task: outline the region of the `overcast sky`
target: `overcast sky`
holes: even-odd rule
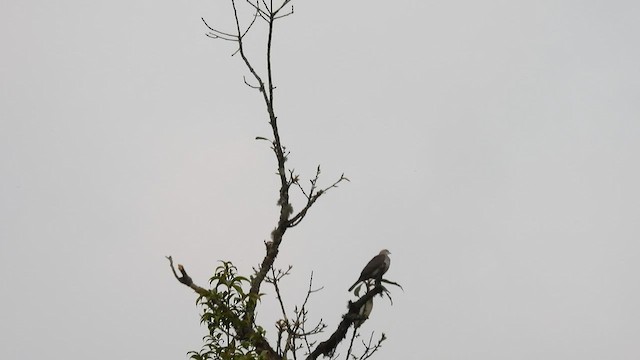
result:
[[[276,266],[294,265],[294,274],[283,283],[289,310],[303,299],[311,270],[316,285],[325,289],[311,297],[312,319],[323,318],[333,332],[350,296],[346,290],[369,259],[384,247],[393,253],[388,279],[402,283],[405,292],[393,288],[393,305],[378,297],[370,320],[361,328],[364,336],[384,331],[389,338],[376,359],[596,360],[640,358],[640,221],[640,46],[640,3],[636,1],[360,1],[295,1],[295,15],[281,21],[275,32],[274,54],[277,108],[284,145],[292,152],[288,164],[308,178],[321,163],[323,184],[330,184],[344,172],[352,181],[326,194],[300,226],[287,233]],[[277,219],[275,161],[267,143],[253,140],[270,134],[259,94],[243,84],[244,70],[232,43],[207,39],[200,17],[227,30],[231,15],[227,1],[121,1],[4,1],[0,5],[0,265],[0,359],[186,359],[186,351],[200,349],[203,334],[193,292],[174,281],[164,255],[172,255],[203,286],[220,259],[232,260],[245,275],[261,261],[269,234]],[[273,300],[265,300],[258,319],[271,335],[279,315]]]

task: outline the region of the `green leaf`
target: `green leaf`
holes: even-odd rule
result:
[[[354,293],[356,297],[359,297],[360,287],[361,289],[362,284],[359,284],[355,289]]]
[[[233,287],[239,295],[243,296],[245,295],[244,291],[241,286],[242,285],[235,284],[231,287]]]

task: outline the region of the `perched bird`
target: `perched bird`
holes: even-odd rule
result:
[[[390,259],[388,255],[391,254],[387,249],[383,249],[379,254],[372,258],[362,271],[358,279],[349,289],[351,292],[359,282],[371,279],[381,280],[384,273],[386,273],[390,266]]]

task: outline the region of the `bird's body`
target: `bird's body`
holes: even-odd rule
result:
[[[349,289],[349,291],[352,291],[358,283],[365,280],[372,279],[381,280],[384,273],[386,273],[390,266],[390,259],[388,255],[391,253],[385,249],[379,252],[379,254],[372,258],[362,271],[358,279]]]

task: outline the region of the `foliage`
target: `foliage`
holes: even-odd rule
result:
[[[256,348],[249,339],[243,340],[238,340],[236,328],[244,328],[236,323],[244,320],[249,304],[259,301],[260,295],[249,294],[242,286],[250,282],[246,277],[238,276],[236,267],[230,261],[223,261],[221,265],[216,268],[214,276],[209,281],[211,289],[197,298],[197,303],[203,307],[203,312],[201,316],[201,323],[209,329],[209,334],[203,338],[205,344],[200,352],[193,351],[189,353],[191,359],[198,360],[218,359],[227,360],[246,360],[265,359],[256,352]],[[261,327],[257,327],[258,333],[263,337],[265,332]]]

